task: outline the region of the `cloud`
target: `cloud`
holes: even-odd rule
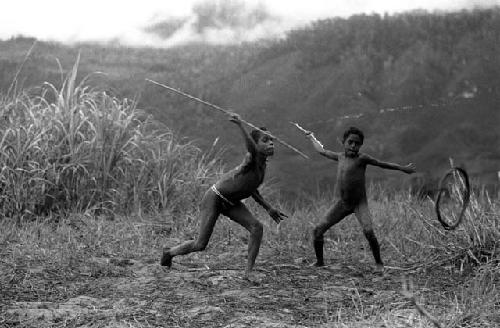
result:
[[[263,3],[251,3],[243,1],[227,0],[214,1],[206,0],[194,4],[190,15],[181,19],[168,19],[157,22],[147,27],[145,31],[161,39],[161,43],[165,45],[175,45],[192,42],[204,42],[214,44],[222,44],[237,43],[265,38],[276,37],[282,34],[285,29],[289,28],[279,16],[271,14]]]
[[[262,38],[274,38],[284,35],[285,31],[307,24],[312,20],[336,16],[345,17],[358,13],[394,13],[416,9],[437,10],[455,10],[500,5],[500,0],[317,0],[298,1],[290,0],[115,0],[87,0],[83,3],[75,1],[61,0],[16,0],[3,2],[0,12],[0,38],[4,39],[19,35],[70,43],[90,41],[103,43],[110,42],[133,46],[165,47],[190,42],[206,42],[218,44],[252,41]]]
[[[279,0],[202,0],[193,3],[189,14],[180,19],[168,18],[159,20],[144,29],[148,34],[148,38],[156,38],[157,45],[170,46],[194,42],[201,42],[213,44],[225,44],[238,43],[266,38],[275,38],[284,36],[286,31],[308,24],[313,20],[337,16],[346,17],[358,13],[387,13],[391,14],[418,9],[433,11],[437,10],[444,11],[489,7],[499,4],[500,0],[414,0],[410,1],[394,0],[381,1],[365,0],[315,0],[301,1]]]

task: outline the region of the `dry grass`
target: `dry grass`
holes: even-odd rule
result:
[[[1,262],[0,286],[4,292],[1,303],[8,304],[12,301],[48,301],[63,300],[80,295],[107,295],[90,287],[102,279],[122,279],[131,275],[125,264],[129,261],[157,262],[163,246],[176,244],[183,240],[197,236],[197,207],[193,204],[175,216],[171,213],[128,217],[118,216],[113,220],[81,214],[74,214],[58,221],[48,218],[22,223],[4,219],[0,228]],[[405,196],[391,196],[386,199],[371,200],[379,237],[382,243],[382,254],[388,265],[405,269],[393,271],[418,279],[418,283],[411,291],[416,302],[439,322],[441,327],[494,327],[498,324],[500,268],[498,258],[495,254],[478,263],[470,256],[478,250],[463,242],[462,237],[468,231],[439,231],[440,224],[430,216],[424,220],[417,215],[431,209],[433,205]],[[315,321],[328,322],[328,327],[433,327],[432,322],[412,309],[413,301],[400,293],[401,283],[376,283],[372,286],[370,280],[353,285],[349,276],[358,269],[349,269],[340,277],[331,278],[326,270],[323,285],[342,283],[351,296],[341,305],[327,293],[322,306],[324,313],[308,313]],[[288,289],[287,280],[310,275],[310,269],[296,269],[311,262],[313,257],[310,236],[311,227],[328,207],[328,200],[316,200],[316,210],[305,207],[295,208],[282,204],[291,217],[278,228],[250,201],[250,207],[266,225],[265,238],[257,264],[258,269],[273,272],[272,266],[284,271],[290,266],[292,271],[265,288],[269,294],[268,306],[282,307],[281,303],[271,303],[272,298]],[[218,222],[207,252],[191,255],[178,261],[200,261],[224,268],[243,267],[247,238],[247,231],[222,217]],[[327,234],[326,255],[328,263],[349,268],[368,266],[372,263],[371,255],[355,220],[348,218]],[[305,285],[296,287],[295,293],[308,293]],[[407,204],[409,214],[402,216],[403,204]],[[317,281],[303,281],[317,289]],[[300,308],[301,302],[286,305],[293,311],[294,304]],[[464,225],[463,230],[474,224],[469,222]],[[499,204],[487,203],[488,208]],[[379,284],[380,291],[374,292]]]

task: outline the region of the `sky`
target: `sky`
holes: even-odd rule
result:
[[[0,39],[6,39],[20,35],[32,37],[42,40],[69,43],[87,41],[107,43],[111,41],[130,46],[142,46],[165,47],[195,41],[200,41],[223,44],[248,41],[269,37],[279,37],[292,28],[306,25],[313,20],[332,17],[347,17],[354,14],[365,13],[392,14],[411,10],[422,9],[430,11],[451,11],[481,7],[500,6],[500,0],[365,0],[173,0],[87,0],[83,1],[69,0],[10,0],[3,1],[0,12]]]

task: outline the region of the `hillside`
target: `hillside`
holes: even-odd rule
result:
[[[355,125],[365,130],[367,137],[363,150],[377,157],[396,162],[415,162],[422,176],[432,180],[439,176],[448,165],[449,156],[467,168],[474,178],[493,185],[500,158],[500,140],[498,103],[500,98],[500,8],[470,12],[438,13],[415,12],[391,16],[367,15],[354,16],[347,19],[334,18],[315,22],[306,28],[289,32],[285,39],[237,46],[217,47],[197,44],[174,49],[140,49],[84,44],[74,47],[38,42],[17,80],[24,85],[36,85],[43,81],[59,82],[60,75],[56,57],[64,68],[69,68],[81,52],[80,77],[99,70],[105,74],[90,77],[93,83],[117,95],[138,99],[140,107],[153,114],[157,119],[186,137],[197,139],[202,147],[208,147],[220,136],[220,144],[228,148],[227,163],[231,165],[238,163],[242,154],[237,133],[222,116],[198,104],[145,82],[143,78],[149,78],[181,89],[215,104],[234,110],[250,121],[266,126],[276,134],[311,155],[313,161],[305,161],[285,148],[280,147],[269,174],[290,191],[330,184],[336,167],[315,155],[302,136],[287,122],[297,121],[314,132],[331,149],[340,149],[337,140],[346,126]],[[25,37],[1,42],[0,75],[0,90],[7,90],[19,65],[34,40]],[[394,180],[399,186],[407,186],[407,182],[401,184],[402,175],[373,169],[368,173],[372,179]],[[363,114],[360,118],[340,119],[343,115]]]
[[[357,125],[367,131],[366,151],[380,157],[399,162],[415,161],[419,169],[432,175],[440,174],[449,157],[467,168],[477,177],[492,181],[498,167],[500,140],[497,127],[499,122],[498,103],[500,92],[498,85],[500,62],[497,56],[500,18],[498,11],[479,12],[436,15],[415,13],[393,16],[359,16],[348,19],[334,19],[317,22],[307,29],[291,32],[287,39],[270,47],[261,53],[261,65],[253,71],[242,76],[231,92],[233,96],[231,104],[236,104],[248,92],[238,85],[256,85],[255,80],[263,81],[252,92],[251,100],[243,104],[244,108],[269,108],[267,121],[286,123],[281,117],[298,121],[313,131],[331,147],[339,149],[336,140],[346,126]],[[283,126],[278,126],[279,130],[303,147],[307,146],[296,138]],[[338,120],[339,116],[363,113],[362,118]],[[386,109],[385,113],[380,114],[380,109]]]

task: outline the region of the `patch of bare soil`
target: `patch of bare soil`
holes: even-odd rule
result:
[[[370,322],[373,327],[408,327],[421,319],[411,303],[400,294],[402,271],[412,276],[419,299],[435,313],[445,311],[446,304],[441,304],[443,293],[455,289],[460,282],[455,275],[438,268],[433,271],[389,269],[384,277],[372,272],[371,263],[343,259],[322,268],[311,267],[303,258],[277,258],[271,254],[261,254],[252,282],[242,279],[242,271],[245,261],[244,254],[209,254],[205,252],[175,259],[172,269],[160,267],[155,257],[144,261],[125,259],[99,258],[93,259],[95,266],[87,271],[82,271],[69,277],[52,276],[45,268],[31,269],[30,278],[21,284],[13,281],[2,298],[2,313],[0,326],[16,327],[219,327],[232,328],[255,327],[334,327],[342,323],[346,327],[368,327],[363,322]]]

